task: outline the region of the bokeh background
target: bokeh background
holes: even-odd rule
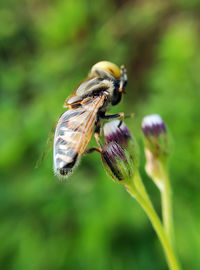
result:
[[[0,182],[0,268],[17,270],[60,269],[78,270],[83,269],[144,270],[148,269],[161,270],[167,269],[163,252],[149,221],[140,207],[126,192],[121,186],[114,183],[107,177],[97,153],[83,157],[80,165],[67,182],[58,182],[52,171],[52,151],[37,170],[33,167],[43,150],[49,132],[57,119],[64,110],[62,106],[65,99],[82,79],[86,77],[91,66],[101,60],[109,60],[119,65],[126,64],[129,80],[126,94],[121,104],[112,109],[113,112],[123,111],[127,114],[134,112],[136,117],[125,121],[138,140],[141,150],[141,172],[146,186],[153,199],[156,208],[160,213],[160,199],[158,190],[144,172],[144,158],[140,125],[143,115],[159,112],[169,126],[174,139],[174,149],[171,161],[171,173],[173,190],[174,218],[178,254],[184,269],[200,270],[200,124],[200,0],[136,0],[88,1],[76,0],[0,0],[0,48],[1,52],[0,71],[0,117],[1,121],[0,146],[1,151],[0,162],[1,177]],[[95,144],[93,139],[90,145]]]

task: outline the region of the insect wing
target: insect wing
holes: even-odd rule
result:
[[[71,95],[66,99],[64,104],[63,107],[65,108],[72,105],[74,101],[75,102],[81,102],[82,100],[82,96],[84,96],[84,94],[88,93],[97,88],[99,88],[99,85],[102,80],[103,79],[97,78],[95,78],[91,77],[84,80],[76,87]]]
[[[49,153],[53,147],[54,135],[56,129],[56,125],[57,125],[59,119],[58,119],[50,131],[47,138],[46,143],[43,150],[41,154],[36,162],[35,167],[36,168],[40,167],[42,163]]]
[[[71,172],[73,167],[78,164],[79,159],[81,154],[84,152],[87,145],[91,138],[93,129],[99,109],[101,108],[104,102],[104,97],[102,94],[101,96],[93,97],[87,99],[82,102],[80,107],[66,111],[60,118],[57,125],[54,140],[54,171],[59,177],[64,176]]]

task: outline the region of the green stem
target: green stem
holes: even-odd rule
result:
[[[133,179],[134,184],[138,192],[139,193],[140,193],[145,200],[152,206],[152,203],[149,197],[145,187],[141,178],[139,171],[137,170],[135,173],[135,175]]]
[[[135,189],[134,183],[130,182],[126,187],[131,196],[135,198],[142,207],[149,218],[159,238],[166,256],[166,257],[169,267],[170,270],[180,270],[180,267],[175,256],[171,246],[168,240],[164,231],[161,223],[160,220],[153,207],[147,200],[138,193]]]
[[[173,243],[173,228],[172,215],[171,196],[171,189],[169,177],[168,173],[167,164],[166,164],[162,162],[160,164],[160,168],[161,178],[163,182],[163,188],[161,191],[162,209],[163,222],[164,226],[167,236],[171,243],[172,245]]]

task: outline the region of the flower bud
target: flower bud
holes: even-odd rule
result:
[[[115,142],[128,152],[132,159],[135,166],[139,167],[138,166],[139,161],[138,156],[138,148],[136,142],[132,136],[128,128],[124,122],[119,126],[120,122],[119,120],[115,120],[105,124],[103,129],[105,141],[106,143],[107,144],[111,142]]]
[[[162,159],[166,159],[169,155],[170,151],[169,140],[165,124],[160,116],[156,114],[155,114],[144,117],[142,123],[142,129],[145,139],[145,148],[149,150],[155,158]]]
[[[132,140],[131,134],[126,125],[123,121],[119,128],[120,121],[119,120],[115,120],[105,124],[104,127],[103,132],[104,130],[104,136],[106,143],[108,143],[113,141],[117,143],[122,147],[127,147],[130,140]]]
[[[128,181],[132,180],[134,173],[135,169],[137,169],[137,164],[138,164],[136,156],[137,151],[132,137],[130,132],[127,127],[125,123],[123,123],[119,126],[120,122],[119,120],[115,120],[105,124],[103,129],[105,141],[106,143],[102,151],[102,157],[105,168],[108,173],[116,182],[125,184]]]
[[[131,180],[132,179],[134,172],[134,167],[132,157],[129,153],[129,152],[122,148],[120,145],[113,141],[112,141],[107,144],[105,144],[102,150],[101,154],[104,166],[108,174],[115,182],[124,184]]]
[[[168,157],[170,153],[170,149],[169,140],[165,124],[160,116],[155,114],[156,115],[152,115],[146,116],[143,120],[142,125],[142,129],[145,139],[145,149],[146,163],[145,168],[146,172],[152,179],[161,191],[164,187],[163,178],[163,167],[166,162]]]

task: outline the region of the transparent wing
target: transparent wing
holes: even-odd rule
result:
[[[84,151],[87,145],[91,138],[93,129],[96,121],[98,111],[104,103],[104,98],[105,98],[102,94],[101,96],[91,97],[85,100],[83,100],[80,107],[75,109],[70,109],[63,114],[60,118],[56,130],[54,140],[54,169],[55,173],[63,168],[67,169],[75,166],[75,162],[78,158]]]
[[[36,162],[35,167],[36,168],[40,167],[45,158],[46,158],[53,147],[54,134],[56,129],[57,124],[59,120],[59,117],[56,122],[50,131],[47,138],[46,143],[44,146],[44,148],[41,155],[40,156]]]

